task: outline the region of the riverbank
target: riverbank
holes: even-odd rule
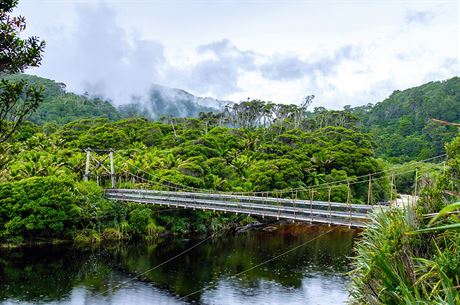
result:
[[[365,231],[356,248],[357,253],[354,259],[353,283],[351,291],[351,304],[460,304],[460,220],[459,216],[460,202],[460,136],[446,145],[448,158],[443,166],[443,171],[433,175],[430,180],[420,181],[421,186],[418,198],[406,197],[404,206],[376,214],[371,224]]]
[[[166,234],[176,235],[197,234],[206,234],[245,225],[254,220],[249,216],[219,213],[220,212],[184,210],[180,208],[167,208],[150,205],[127,203],[106,200],[103,195],[103,189],[93,182],[78,182],[71,179],[63,179],[52,176],[47,177],[38,177],[0,184],[0,243],[10,245],[34,242],[70,240],[79,243],[98,243],[104,241],[114,241],[134,239],[154,239]]]

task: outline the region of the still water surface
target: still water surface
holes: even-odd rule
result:
[[[324,235],[330,228],[326,227],[299,225],[286,225],[274,232],[252,231],[236,235],[229,234],[213,238],[174,260],[149,272],[145,272],[196,244],[200,239],[169,239],[148,243],[125,243],[92,247],[80,247],[68,245],[31,247],[12,250],[0,250],[0,304],[94,304],[98,305],[113,304],[215,304],[223,305],[262,304],[344,304],[347,298],[346,286],[350,280],[343,274],[349,270],[349,258],[357,231],[339,228]],[[243,272],[277,255],[319,236],[310,243],[275,260],[247,272]],[[140,273],[146,273],[141,277],[133,278]]]

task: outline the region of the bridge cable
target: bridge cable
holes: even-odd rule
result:
[[[120,287],[134,280],[135,280],[144,275],[151,272],[156,269],[172,261],[189,252],[193,249],[197,247],[216,236],[216,235],[221,233],[226,230],[224,227],[222,230],[216,231],[204,239],[195,244],[176,255],[160,263],[155,266],[144,271],[122,282],[117,284],[114,286],[107,289],[100,293],[97,294],[102,295],[103,295],[110,291]],[[242,215],[235,220],[236,221],[242,216],[244,215]]]
[[[207,189],[203,189],[199,188],[191,187],[168,181],[166,182],[180,186],[181,186],[182,190],[193,190],[198,192],[215,193],[220,193],[232,195],[256,194],[275,193],[287,193],[291,192],[295,190],[301,190],[313,188],[317,188],[323,186],[337,185],[342,182],[347,182],[348,179],[341,180],[325,183],[320,184],[312,187],[311,186],[307,187],[293,188],[280,190],[266,191],[253,192],[249,191],[247,192],[224,192]],[[353,179],[369,178],[369,176],[375,176],[384,173],[394,171],[394,169],[388,169],[381,171],[353,177]],[[422,163],[440,158],[448,155],[444,153],[437,156],[418,161],[415,163]],[[155,175],[142,169],[135,165],[131,166],[135,168],[142,172],[155,178],[162,179],[157,175]],[[406,172],[410,172],[414,170],[410,170]],[[357,183],[355,181],[352,185]],[[413,164],[416,166],[418,164]]]
[[[335,227],[303,243],[275,256],[270,258],[263,262],[249,268],[226,278],[227,280],[241,276],[243,274],[253,270],[266,264],[277,259],[306,245],[316,240],[325,235],[330,233],[336,229],[338,227]],[[180,298],[179,297],[179,301],[183,300],[195,294],[205,290],[214,286],[215,286],[216,282],[206,286],[200,289],[186,295]]]
[[[322,185],[330,185],[327,187],[323,187],[320,185],[314,187],[302,188],[291,189],[290,191],[299,190],[316,190],[327,189],[342,186],[340,185],[331,185],[331,183],[326,183]],[[267,194],[267,197],[269,193],[279,195],[274,198],[278,198],[282,193],[286,193],[286,190],[274,190],[270,192],[265,191],[263,192],[252,192],[254,193]],[[368,177],[368,179],[359,181],[349,182],[349,179],[344,181],[346,181],[348,186],[359,184],[366,182],[369,182],[369,174],[363,177]],[[134,174],[126,171],[124,172],[128,174],[139,179],[147,182],[153,186],[152,181],[143,177]],[[396,174],[392,173],[397,176],[412,172],[415,170],[410,168],[409,170],[403,171]],[[381,177],[375,178],[372,180],[376,181],[385,179],[389,179],[386,175]],[[226,195],[231,195],[234,193],[228,192],[223,192]],[[188,192],[187,189],[176,188],[176,189]],[[427,168],[426,170],[427,172],[431,169]],[[336,183],[340,181],[336,181],[332,183]],[[222,192],[217,192],[217,193],[221,194]],[[418,170],[420,174],[420,169],[418,169]]]

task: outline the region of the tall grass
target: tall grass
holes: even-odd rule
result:
[[[374,215],[372,223],[363,233],[362,238],[356,247],[356,256],[353,260],[354,269],[351,273],[352,283],[350,290],[350,304],[460,304],[460,231],[455,227],[444,227],[455,224],[458,218],[452,217],[443,217],[440,223],[437,219],[429,224],[434,226],[428,227],[428,220],[426,220],[411,209],[392,209],[385,212],[379,212]],[[453,210],[448,208],[444,210]]]

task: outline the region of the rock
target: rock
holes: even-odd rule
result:
[[[265,227],[261,230],[268,232],[272,232],[277,230],[278,228],[274,226],[269,226]]]
[[[254,222],[238,228],[237,227],[236,232],[237,234],[246,232],[251,229],[259,227],[264,224],[258,222]]]

